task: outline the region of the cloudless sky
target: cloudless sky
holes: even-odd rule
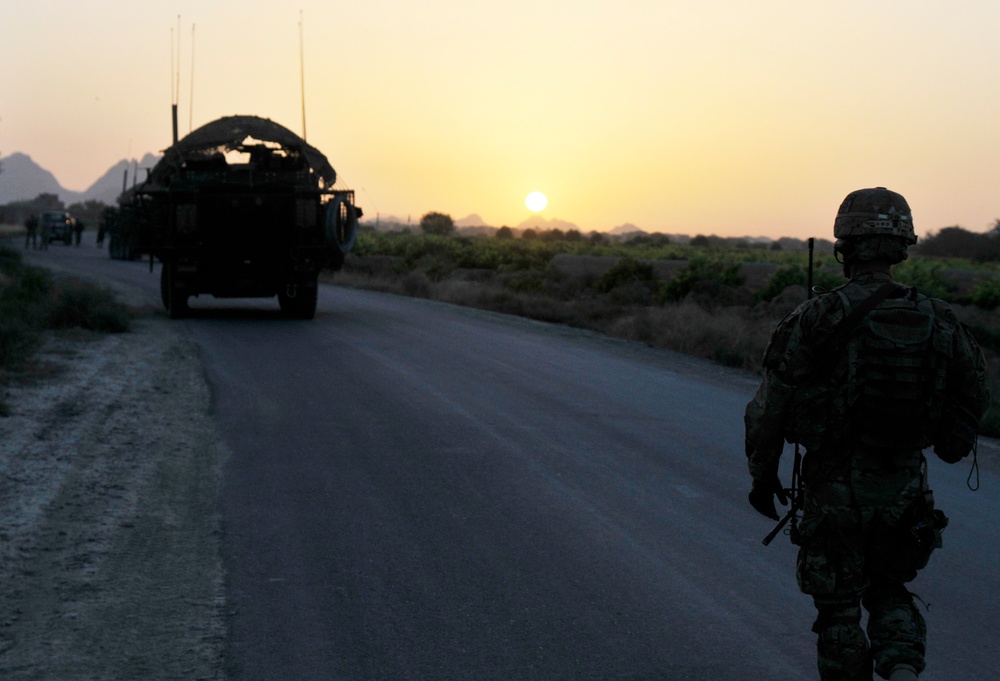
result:
[[[26,152],[69,189],[84,190],[121,158],[160,151],[171,144],[170,104],[177,91],[181,135],[222,116],[246,113],[270,118],[302,135],[299,26],[302,14],[307,140],[325,153],[368,216],[413,218],[435,209],[459,219],[476,212],[488,225],[515,225],[529,216],[524,197],[539,190],[550,200],[541,216],[569,221],[588,232],[630,223],[644,230],[743,236],[829,236],[838,203],[853,189],[881,185],[904,194],[912,207],[918,235],[952,225],[985,232],[1000,215],[1000,3],[989,0],[690,0],[359,0],[354,2],[259,0],[4,0],[0,5],[0,156]]]

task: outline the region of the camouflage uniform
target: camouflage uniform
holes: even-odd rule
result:
[[[932,311],[933,319],[933,385],[926,414],[886,414],[892,403],[864,403],[856,386],[861,351],[857,332],[833,350],[828,345],[851,308],[893,279],[887,273],[865,272],[842,287],[805,302],[778,325],[765,354],[763,382],[745,413],[748,464],[754,481],[775,480],[784,441],[801,443],[807,448],[802,462],[803,512],[796,577],[801,591],[812,596],[819,614],[812,630],[818,634],[819,670],[824,681],[869,681],[873,669],[885,679],[896,664],[909,664],[919,673],[924,669],[925,623],[905,586],[926,563],[947,519],[934,511],[922,449],[932,444],[940,458],[954,463],[973,448],[980,419],[988,404],[984,355],[947,304],[900,286],[877,310],[893,305]],[[857,436],[858,417],[897,421],[894,443],[908,440],[910,444],[892,447],[878,446]],[[920,547],[908,540],[912,528],[918,523],[927,532]],[[860,624],[862,605],[870,613],[866,636]]]

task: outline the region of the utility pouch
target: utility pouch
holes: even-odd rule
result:
[[[913,581],[918,571],[926,566],[933,551],[942,547],[943,530],[948,524],[948,518],[942,511],[934,508],[933,492],[928,490],[914,500],[901,517],[898,526],[888,533],[876,538],[874,543],[869,547],[868,560],[875,563],[874,567],[876,572],[882,572],[905,582]]]
[[[943,546],[943,531],[948,524],[948,517],[940,510],[934,508],[933,493],[929,490],[918,498],[904,517],[908,521],[908,532],[905,544],[908,546],[914,570],[919,570],[926,566],[933,550]]]

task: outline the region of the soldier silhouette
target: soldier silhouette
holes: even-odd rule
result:
[[[835,252],[849,282],[809,300],[778,324],[764,356],[762,384],[745,412],[746,452],[753,482],[748,501],[762,515],[777,520],[774,499],[788,503],[777,473],[784,440],[805,446],[800,475],[803,517],[796,538],[800,545],[796,573],[799,589],[814,599],[819,671],[822,681],[871,681],[874,673],[892,681],[915,681],[925,666],[926,624],[906,586],[927,563],[948,520],[934,505],[923,449],[930,447],[943,460],[953,464],[974,451],[980,420],[989,403],[984,355],[947,303],[924,295],[893,280],[890,267],[907,258],[907,248],[916,242],[910,208],[902,195],[881,187],[851,192],[841,205],[834,223]],[[869,613],[867,632],[861,627],[862,607]]]

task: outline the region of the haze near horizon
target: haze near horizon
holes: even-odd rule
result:
[[[25,152],[70,190],[83,190],[122,158],[160,151],[171,144],[170,104],[178,100],[180,135],[222,116],[248,114],[268,117],[302,135],[302,76],[305,83],[306,138],[327,156],[369,217],[447,212],[457,219],[476,212],[490,225],[516,225],[531,216],[525,196],[542,191],[549,201],[539,215],[602,231],[630,222],[643,230],[727,236],[827,236],[839,201],[854,188],[882,185],[906,195],[920,236],[953,224],[983,232],[999,217],[994,153],[1000,146],[1000,130],[992,118],[999,101],[1000,49],[991,29],[1000,23],[1000,6],[981,0],[948,3],[852,0],[826,5],[780,0],[711,0],[701,3],[515,0],[504,4],[435,0],[430,5],[394,0],[332,5],[313,0],[292,7],[276,0],[251,0],[235,6],[186,0],[172,4],[11,0],[0,8],[9,35],[0,46],[4,98],[0,105],[0,155]]]

